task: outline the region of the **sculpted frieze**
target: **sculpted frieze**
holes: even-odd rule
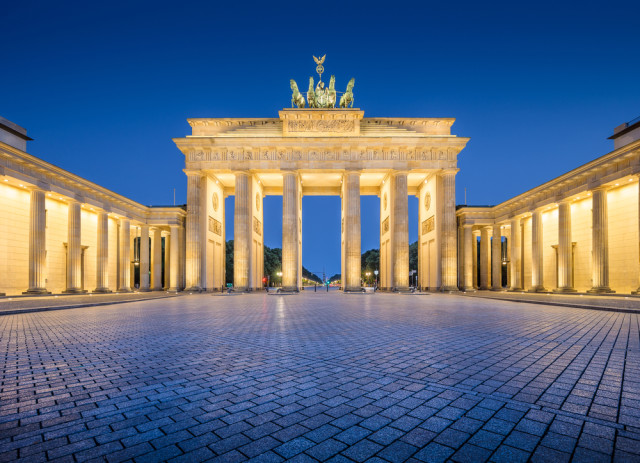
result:
[[[320,132],[343,133],[350,133],[354,131],[355,125],[355,120],[334,120],[312,119],[310,120],[287,120],[287,130],[290,132]]]
[[[443,168],[443,163],[455,163],[458,149],[449,147],[414,148],[376,147],[355,147],[349,148],[339,147],[312,147],[308,148],[282,147],[263,148],[257,147],[233,147],[191,148],[187,154],[187,161],[192,162],[282,161],[308,161],[312,162],[335,161],[356,161],[360,162],[373,161],[401,162],[406,161],[431,161],[436,164],[433,168]]]

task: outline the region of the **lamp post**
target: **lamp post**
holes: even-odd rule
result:
[[[278,277],[280,277],[280,286],[282,286],[282,272],[280,271],[278,272],[277,273]]]
[[[369,278],[371,274],[371,272],[367,272],[365,273],[367,285],[369,284]]]
[[[374,271],[375,279],[375,286],[377,289],[378,281],[378,272],[379,274],[378,270],[376,270]]]

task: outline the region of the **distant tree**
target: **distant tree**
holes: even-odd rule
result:
[[[332,276],[331,276],[328,281],[330,282],[339,281],[341,280],[341,274],[336,274]]]
[[[418,241],[416,241],[410,245],[409,248],[409,270],[418,270]]]
[[[368,272],[372,273],[380,268],[380,254],[378,249],[371,249],[362,254],[361,259],[361,268],[363,273]]]
[[[278,277],[277,273],[281,271],[282,265],[282,252],[280,248],[269,248],[268,246],[264,246],[264,276],[268,277],[270,282],[278,281],[279,277]]]
[[[226,278],[225,277],[226,283],[233,283],[233,272],[234,250],[234,240],[230,240],[226,242],[226,260],[225,264]]]
[[[302,277],[307,279],[308,280],[313,281],[317,283],[322,284],[322,279],[318,276],[315,274],[311,272],[303,266],[302,269]]]

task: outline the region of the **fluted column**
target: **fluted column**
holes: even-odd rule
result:
[[[343,203],[345,227],[345,275],[343,281],[343,285],[344,291],[361,291],[361,226],[360,203],[360,172],[347,172],[343,176],[344,186]]]
[[[297,174],[292,172],[285,172],[283,175],[283,223],[282,230],[283,234],[282,241],[282,289],[288,291],[298,291],[298,262],[299,258],[298,227],[298,195],[299,197],[298,184],[299,184]]]
[[[188,172],[187,210],[186,233],[186,288],[190,291],[201,291],[201,256],[200,215],[200,199],[201,181],[202,175],[198,172]]]
[[[46,224],[45,201],[45,191],[35,188],[31,190],[30,199],[30,217],[29,240],[29,261],[28,288],[25,294],[47,294],[45,279],[46,265]]]
[[[97,242],[96,265],[96,287],[94,292],[101,293],[107,293],[112,291],[109,288],[108,273],[109,256],[108,247],[108,214],[105,210],[97,213]]]
[[[141,225],[140,250],[140,291],[145,292],[150,291],[150,255],[149,232],[149,225]]]
[[[486,226],[481,229],[480,244],[480,280],[479,289],[484,290],[490,289],[489,283],[491,262],[490,249],[490,240],[489,233],[492,227]]]
[[[179,271],[178,286],[180,290],[184,290],[186,287],[186,230],[184,226],[179,226]],[[223,250],[225,247],[223,244]]]
[[[521,235],[520,218],[511,218],[510,261],[511,285],[510,289],[513,291],[518,291],[522,289],[521,260]]]
[[[493,226],[492,247],[491,258],[492,290],[497,291],[502,290],[502,276],[501,241],[501,229],[500,225],[496,224]]]
[[[532,286],[529,291],[532,292],[537,292],[546,291],[543,284],[543,269],[543,236],[542,213],[542,209],[536,209],[532,215],[532,273]]]
[[[120,219],[119,248],[120,249],[119,256],[120,268],[118,287],[118,292],[131,292],[130,281],[131,270],[130,265],[131,258],[130,241],[130,220],[125,218]]]
[[[558,288],[554,291],[561,292],[575,292],[572,282],[573,268],[571,230],[571,205],[569,201],[563,201],[559,203],[558,218],[558,258]]]
[[[169,283],[169,292],[179,292],[179,247],[179,231],[180,227],[177,225],[170,225],[170,260]]]
[[[444,196],[442,218],[442,237],[443,241],[442,252],[442,289],[445,291],[455,291],[458,289],[457,284],[457,244],[456,227],[455,204],[455,177],[457,170],[447,170],[441,174],[443,181],[443,194]]]
[[[474,289],[473,282],[473,256],[474,254],[473,249],[474,245],[473,234],[473,230],[471,225],[464,225],[463,230],[463,242],[464,264],[464,282],[463,291],[471,291]]]
[[[171,240],[170,233],[166,233],[164,238],[165,242],[164,251],[164,274],[163,289],[168,289],[170,285],[170,280],[171,258],[170,252],[171,250]]]
[[[392,241],[393,250],[392,255],[394,260],[393,265],[393,288],[397,291],[409,290],[409,255],[408,222],[408,193],[407,172],[394,172],[392,186],[394,190],[392,209],[391,213],[393,214],[392,227],[393,238]]]
[[[251,289],[251,258],[252,224],[251,179],[250,175],[246,172],[236,172],[235,177],[235,203],[234,226],[234,289],[240,291],[246,291]]]
[[[479,233],[474,231],[472,234],[473,245],[472,249],[473,259],[473,282],[472,286],[475,288],[479,288],[478,273],[478,251],[477,240]]]
[[[592,281],[593,287],[587,292],[594,293],[609,293],[613,292],[609,286],[608,238],[608,220],[607,191],[607,187],[600,187],[592,190]]]
[[[68,206],[68,227],[67,250],[67,285],[65,293],[76,293],[83,292],[82,285],[82,265],[81,258],[82,254],[81,241],[81,204],[76,201],[71,201]]]
[[[151,265],[151,289],[154,291],[162,291],[162,242],[161,231],[158,227],[153,230]]]
[[[640,219],[640,183],[636,182],[637,185],[638,183],[638,194],[637,200],[638,198],[639,216]],[[632,291],[632,294],[640,294],[640,280],[639,283],[639,287],[634,291]],[[640,237],[640,220],[637,226],[639,239]],[[640,174],[639,174],[637,175],[636,176],[636,180],[640,180]],[[639,256],[638,262],[640,265],[640,254]],[[639,245],[639,249],[640,251],[640,247]],[[639,277],[640,279],[640,275],[639,273]]]

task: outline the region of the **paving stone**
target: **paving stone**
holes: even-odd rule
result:
[[[170,461],[313,461],[519,461],[631,461],[640,459],[640,372],[638,368],[638,315],[523,304],[438,294],[408,297],[381,293],[368,296],[366,309],[361,298],[329,293],[305,293],[285,299],[258,293],[233,298],[206,294],[91,308],[0,316],[0,344],[5,366],[0,376],[0,460],[55,461]]]

